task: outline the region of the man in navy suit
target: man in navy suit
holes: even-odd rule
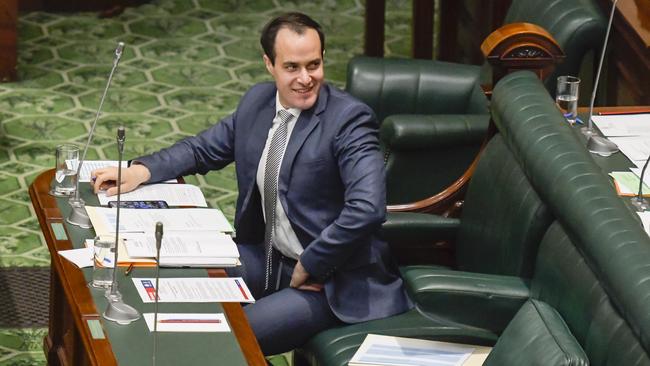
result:
[[[258,301],[245,307],[248,319],[263,351],[266,355],[285,352],[301,345],[317,332],[341,323],[355,323],[397,314],[411,307],[400,278],[391,262],[387,244],[376,236],[385,216],[385,189],[384,168],[378,140],[378,122],[369,107],[342,91],[325,83],[323,66],[324,36],[318,23],[302,13],[288,13],[275,18],[266,25],[261,36],[265,66],[276,82],[256,84],[243,97],[234,113],[200,134],[183,140],[154,154],[136,159],[122,174],[122,192],[130,191],[140,184],[157,182],[183,175],[208,172],[235,162],[239,189],[235,220],[236,238],[243,266],[228,271],[231,276],[243,276]],[[96,190],[117,177],[116,169],[102,169],[94,172]],[[107,194],[116,194],[116,187],[107,189]]]

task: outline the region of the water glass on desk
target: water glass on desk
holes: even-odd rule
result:
[[[68,196],[74,194],[76,187],[77,173],[75,169],[78,163],[79,155],[79,148],[73,144],[63,144],[56,147],[56,156],[55,175],[53,181],[52,179],[50,194],[57,196]]]
[[[556,104],[567,120],[572,125],[576,123],[577,113],[577,108],[579,93],[579,89],[580,79],[573,76],[559,76],[557,79],[556,100]]]
[[[94,240],[93,249],[94,256],[93,265],[93,269],[91,287],[105,289],[111,286],[113,276],[113,272],[115,269],[115,236],[97,236]]]

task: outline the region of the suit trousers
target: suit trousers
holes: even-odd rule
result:
[[[265,277],[265,260],[264,245],[238,244],[242,266],[226,269],[229,277],[242,277],[256,299],[256,303],[244,305],[244,310],[253,331],[265,356],[287,352],[302,345],[318,332],[343,323],[334,314],[330,308],[323,289],[319,292],[300,290],[289,287],[291,277],[296,261],[283,256],[274,248],[271,283],[268,290],[264,291]]]

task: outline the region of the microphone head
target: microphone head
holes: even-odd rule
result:
[[[157,250],[160,250],[161,241],[163,236],[163,223],[161,222],[157,222],[156,225],[155,230],[155,234],[156,240]]]
[[[125,129],[123,126],[119,126],[117,130],[117,139],[120,141],[124,141],[125,139]]]
[[[124,46],[125,46],[124,42],[119,42],[116,49],[115,50],[115,54],[116,58],[120,58],[123,52]]]

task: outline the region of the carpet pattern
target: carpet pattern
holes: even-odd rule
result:
[[[286,0],[155,0],[148,4],[126,10],[114,18],[100,19],[93,13],[58,14],[39,12],[19,14],[19,82],[0,84],[0,224],[0,268],[49,266],[49,255],[27,193],[28,186],[39,173],[54,166],[54,149],[57,144],[72,142],[82,146],[85,141],[111,66],[115,47],[118,41],[126,42],[126,49],[105,104],[92,146],[88,153],[88,159],[116,159],[115,130],[123,124],[127,132],[125,159],[154,151],[206,128],[234,110],[241,95],[254,83],[270,79],[262,63],[258,36],[261,28],[271,16],[290,10],[307,12],[323,25],[327,38],[325,63],[326,79],[338,86],[344,86],[346,64],[352,56],[362,53],[364,6],[363,0],[330,0],[308,1]],[[44,365],[41,347],[43,328],[0,328],[0,365]],[[222,209],[231,220],[237,195],[234,166],[221,171],[187,178],[188,183],[200,185],[210,204]],[[388,0],[387,4],[386,55],[407,57],[410,53],[410,0]]]

